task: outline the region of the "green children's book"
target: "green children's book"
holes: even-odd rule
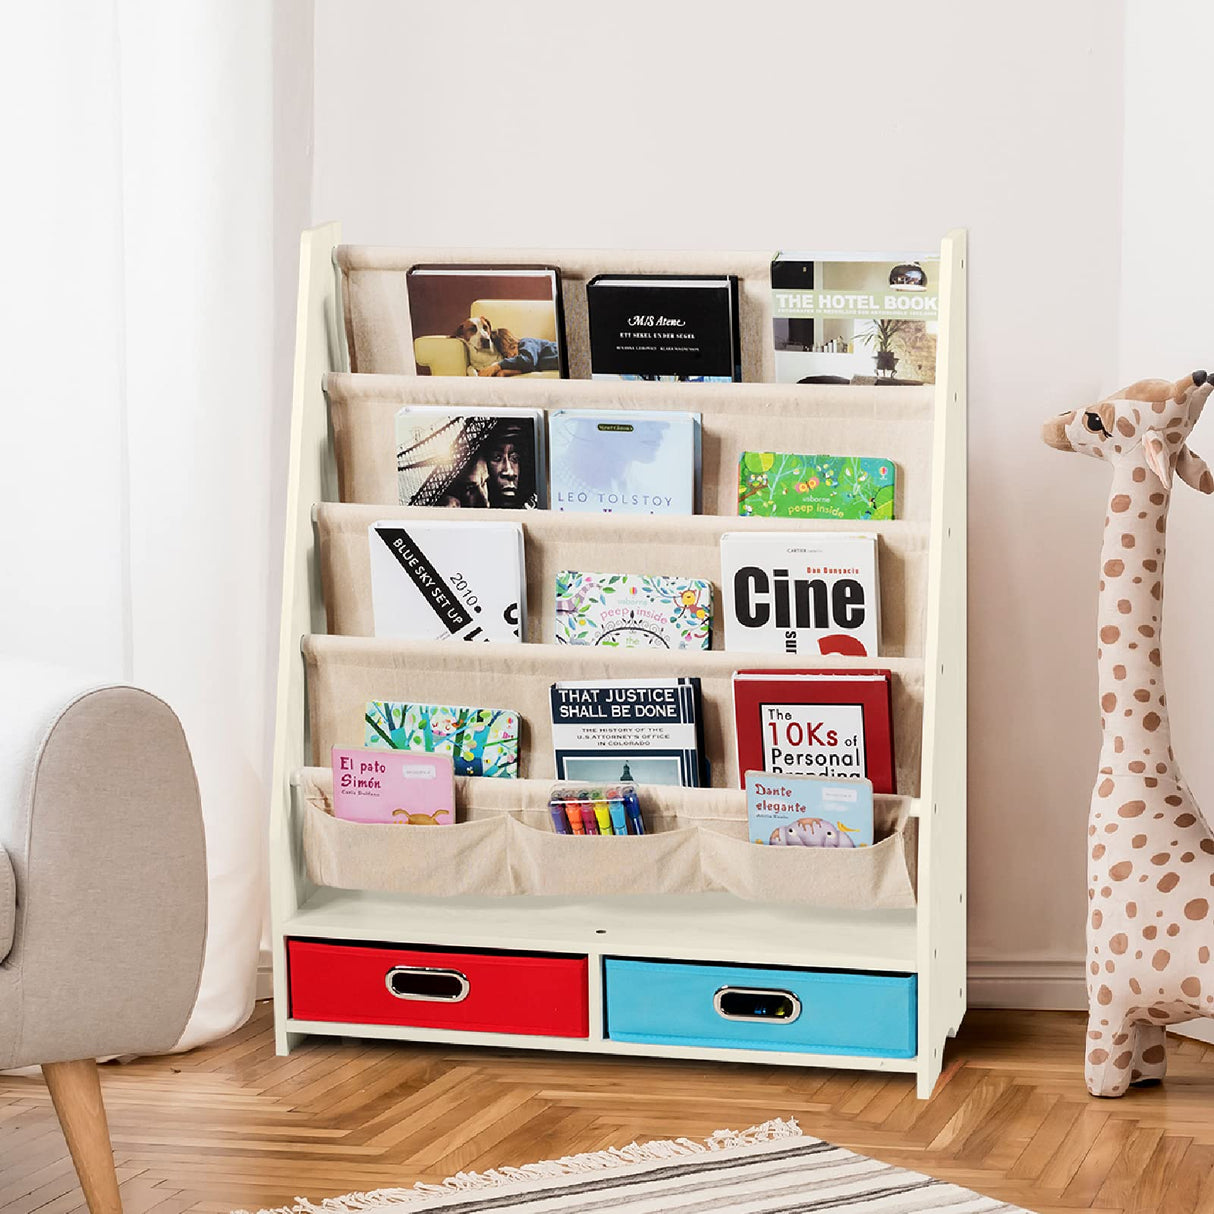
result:
[[[371,701],[366,704],[364,745],[368,748],[404,750],[451,755],[455,775],[518,778],[519,715],[513,711],[478,707],[428,705],[386,701]]]
[[[851,457],[744,451],[739,462],[738,512],[740,516],[877,520],[894,519],[896,471],[893,461],[877,457]]]

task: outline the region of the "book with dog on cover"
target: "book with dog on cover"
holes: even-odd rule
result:
[[[708,649],[710,644],[712,617],[712,583],[703,580],[659,575],[613,574],[560,571],[556,578],[556,643],[627,648]]]
[[[416,265],[407,271],[406,277],[416,370],[418,375],[512,376],[527,375],[562,377],[568,374],[565,359],[560,271],[556,267],[537,265],[500,266],[486,265]]]
[[[588,282],[586,291],[589,327],[592,378],[682,382],[730,382],[742,380],[737,279],[734,275],[598,275]]]
[[[395,415],[397,455],[398,501],[403,505],[509,509],[543,508],[546,504],[547,477],[544,454],[545,428],[541,409],[483,408],[412,405],[401,408]]]
[[[870,780],[875,793],[896,793],[892,725],[892,676],[888,670],[738,670],[732,678],[738,766],[744,788],[746,771],[760,771],[775,775],[795,775]]]
[[[873,457],[852,457],[745,451],[739,461],[738,510],[739,516],[887,520],[895,518],[896,467],[891,460]]]
[[[557,682],[551,686],[552,731],[557,779],[602,784],[625,782],[696,787],[707,785],[703,756],[699,678],[671,677]]]
[[[410,519],[377,521],[368,527],[374,636],[425,640],[521,642],[526,625],[523,531],[518,524],[492,521]]]
[[[364,744],[368,748],[450,755],[455,775],[518,778],[520,716],[511,710],[476,707],[420,704],[392,701],[371,701],[366,704]]]

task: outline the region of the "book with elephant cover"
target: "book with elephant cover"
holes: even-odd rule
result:
[[[695,514],[699,503],[701,426],[699,413],[608,409],[568,409],[553,411],[549,417],[550,503],[553,510],[589,513],[642,514]]]
[[[523,531],[517,524],[492,521],[408,519],[379,521],[368,526],[374,636],[423,640],[521,642],[526,625]]]
[[[874,839],[873,786],[867,779],[836,779],[788,774],[773,776],[764,771],[747,771],[745,775],[749,833],[752,842],[765,845],[852,848],[872,846]]]
[[[556,643],[627,648],[706,649],[710,646],[712,615],[712,584],[704,580],[669,576],[561,571],[556,575]]]
[[[896,793],[892,721],[892,676],[888,670],[738,670],[732,678],[738,772],[761,771],[773,775],[791,775],[870,780],[876,793]]]
[[[551,686],[552,732],[557,779],[602,784],[621,782],[697,787],[708,785],[703,755],[700,680],[694,677],[670,677],[557,682]]]
[[[729,382],[741,380],[741,361],[737,277],[730,275],[598,275],[590,280],[586,287],[592,378],[676,382]]]
[[[538,373],[550,377],[567,375],[560,269],[541,265],[415,265],[407,271],[406,278],[416,371],[418,375],[512,376]]]
[[[509,509],[544,508],[547,498],[544,413],[537,409],[410,405],[399,409],[395,416],[396,458],[399,503],[403,505]]]
[[[738,512],[739,516],[887,520],[895,518],[896,468],[890,459],[746,451],[739,459]]]
[[[451,756],[455,775],[509,778],[518,777],[520,716],[512,710],[478,707],[423,704],[393,701],[371,701],[366,704],[364,743],[368,749],[410,751]]]
[[[780,383],[882,385],[934,383],[939,309],[939,259],[937,254],[841,254],[780,251],[771,264],[771,295],[776,381]]]

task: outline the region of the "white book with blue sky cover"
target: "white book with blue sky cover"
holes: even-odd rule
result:
[[[518,524],[483,521],[437,521],[418,519],[376,521],[368,529],[374,636],[424,640],[491,641],[520,642],[526,626],[523,533]]]

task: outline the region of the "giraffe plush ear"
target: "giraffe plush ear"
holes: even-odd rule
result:
[[[1172,480],[1172,468],[1166,442],[1158,432],[1149,428],[1143,436],[1142,443],[1149,466],[1163,484],[1165,489],[1170,489]]]
[[[1193,488],[1206,494],[1214,493],[1214,476],[1204,459],[1197,455],[1185,444],[1181,448],[1178,454],[1176,464],[1176,473],[1186,483]]]

